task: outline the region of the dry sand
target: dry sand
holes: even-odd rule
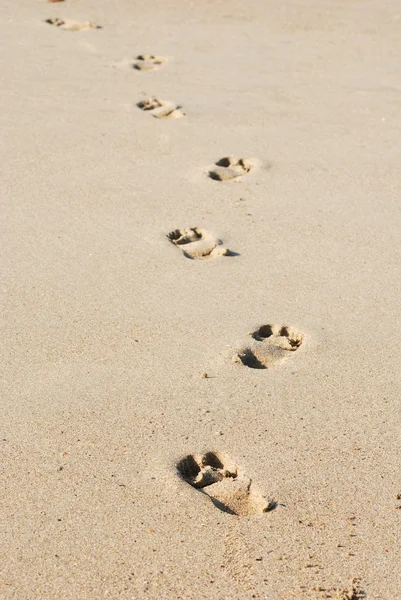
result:
[[[401,4],[399,0],[138,1],[72,0],[52,4],[35,0],[4,1],[0,9],[2,92],[2,232],[1,490],[0,597],[8,600],[203,599],[401,598],[401,460],[399,313],[400,283],[400,202]],[[201,228],[204,238],[237,254],[222,256],[200,252],[202,260],[190,260],[166,235],[186,228]],[[166,99],[186,113],[182,119],[155,119],[136,105],[147,98]],[[233,360],[241,351],[255,351],[268,368],[255,370]],[[86,31],[66,31],[44,22],[51,17],[86,23]],[[250,338],[262,325],[273,325],[271,337]],[[219,510],[219,502],[239,514]],[[218,167],[221,177],[207,176]]]

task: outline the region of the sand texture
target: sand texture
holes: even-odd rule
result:
[[[299,600],[336,599],[396,600],[401,598],[401,447],[400,323],[401,5],[400,0],[180,0],[145,2],[93,0],[4,0],[0,5],[2,177],[1,195],[0,528],[0,598],[6,600]]]

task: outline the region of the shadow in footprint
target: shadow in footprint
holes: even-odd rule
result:
[[[245,348],[242,353],[238,355],[240,358],[242,364],[250,368],[255,369],[267,369],[267,366],[260,361],[255,355],[250,348]]]
[[[251,479],[242,473],[238,466],[226,456],[220,453],[208,452],[202,455],[189,455],[179,461],[177,465],[177,470],[182,479],[201,492],[208,496],[218,509],[231,515],[244,516],[259,515],[274,509],[278,505],[274,501],[266,499],[253,485]]]
[[[220,256],[237,256],[238,254],[231,251],[222,245],[222,241],[216,238],[204,229],[196,227],[185,229],[177,229],[167,234],[168,240],[176,246],[180,247],[183,253],[187,258],[194,259],[211,259]]]
[[[233,358],[234,361],[253,369],[268,369],[288,357],[288,353],[296,351],[302,345],[304,337],[303,334],[288,326],[276,324],[267,324],[261,326],[251,334],[253,341],[235,354]]]

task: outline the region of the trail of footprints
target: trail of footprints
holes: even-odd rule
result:
[[[248,475],[226,455],[220,452],[208,451],[202,454],[190,454],[180,459],[176,464],[177,473],[180,478],[211,501],[215,507],[227,514],[239,517],[248,517],[262,515],[276,508],[277,503],[265,496]],[[249,334],[251,338],[233,355],[233,361],[243,367],[261,370],[271,369],[285,360],[300,348],[304,341],[304,335],[293,327],[287,325],[270,323],[261,326]],[[167,234],[167,239],[182,252],[186,258],[203,260],[236,255],[223,245],[222,241],[204,229],[196,227],[185,229],[176,229]],[[227,182],[241,179],[249,173],[255,166],[251,160],[234,156],[227,156],[219,160],[205,172],[210,179],[220,182]],[[157,97],[149,97],[137,103],[138,108],[158,119],[176,119],[186,116],[180,105]],[[133,69],[144,72],[157,70],[168,62],[166,57],[147,54],[142,54],[133,59],[130,64]],[[45,22],[61,29],[69,31],[86,31],[92,29],[101,29],[101,26],[89,21],[80,22],[68,19],[50,18]],[[360,597],[358,589],[354,586],[349,598]],[[61,0],[49,0],[49,2],[57,2]]]
[[[276,508],[277,503],[263,494],[244,471],[226,455],[220,452],[208,451],[202,454],[190,454],[180,459],[176,464],[177,473],[180,478],[211,501],[215,507],[227,514],[240,517],[246,517],[262,515]],[[234,362],[244,367],[261,370],[271,369],[299,350],[304,341],[304,334],[287,325],[270,323],[261,326],[249,334],[250,338],[233,356]],[[186,258],[204,260],[224,256],[236,255],[226,248],[221,241],[204,229],[196,227],[185,229],[176,229],[167,234],[168,240],[180,250]],[[255,166],[251,160],[234,156],[227,156],[219,160],[205,172],[213,181],[226,182],[240,179],[248,174]],[[158,119],[178,119],[185,115],[180,105],[157,97],[150,97],[137,103],[138,108]],[[167,63],[167,57],[148,54],[141,54],[131,61],[130,65],[133,69],[144,72],[157,70]],[[66,31],[86,31],[92,29],[101,29],[101,26],[89,21],[80,22],[69,19],[49,18],[45,22]],[[363,595],[355,583],[347,594],[347,598],[359,598]],[[63,0],[47,0],[51,2],[58,2]]]
[[[209,498],[217,508],[231,515],[242,516],[261,515],[275,508],[276,502],[265,497],[248,476],[229,457],[219,452],[209,451],[201,455],[191,454],[179,460],[176,466],[179,477]],[[250,334],[250,340],[234,354],[233,360],[240,365],[255,369],[269,369],[280,363],[301,347],[305,336],[288,325],[268,324],[261,326]],[[167,239],[182,252],[186,258],[203,260],[236,255],[223,245],[222,241],[204,229],[196,227],[185,229],[176,229],[167,234]],[[225,182],[244,177],[253,169],[254,165],[250,159],[233,156],[227,156],[219,160],[207,170],[208,177],[216,181]],[[149,97],[137,103],[138,108],[158,119],[178,119],[185,115],[180,105],[157,97]],[[155,71],[167,63],[167,57],[148,54],[140,54],[131,63],[131,67],[139,71]],[[82,22],[58,18],[48,18],[46,22],[61,29],[73,31],[85,31],[91,29],[100,29],[101,26],[89,21]]]

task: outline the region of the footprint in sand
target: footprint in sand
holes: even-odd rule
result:
[[[101,26],[95,24],[89,21],[81,22],[76,21],[68,19],[50,18],[45,21],[45,22],[60,28],[60,29],[74,31],[83,31],[91,29],[101,29]]]
[[[157,56],[146,54],[142,55],[138,55],[132,65],[133,68],[139,70],[144,71],[155,70],[163,64],[167,62],[167,58],[162,56]]]
[[[145,100],[139,102],[137,105],[141,110],[150,112],[153,116],[157,118],[172,119],[176,119],[185,116],[185,114],[181,109],[182,107],[172,102],[163,100],[155,97],[150,97]]]
[[[208,176],[214,180],[223,181],[228,181],[242,176],[249,172],[253,167],[253,166],[249,159],[230,156],[221,159],[215,163],[215,166],[208,170]]]
[[[187,258],[196,259],[203,259],[214,258],[218,256],[234,256],[235,254],[223,246],[221,240],[217,239],[205,230],[195,227],[187,229],[178,229],[169,233],[167,237],[174,245],[179,246]]]
[[[276,502],[267,499],[256,489],[252,482],[231,459],[221,453],[207,452],[202,455],[189,455],[178,462],[177,469],[179,474],[187,483],[209,496],[215,506],[221,510],[232,515],[243,516],[257,515],[270,511],[276,507]]]
[[[234,355],[233,360],[238,363],[254,369],[267,369],[282,361],[289,356],[289,352],[294,352],[302,345],[304,336],[299,332],[292,328],[285,325],[271,324],[261,326],[261,327],[251,334],[253,341],[241,349]]]

